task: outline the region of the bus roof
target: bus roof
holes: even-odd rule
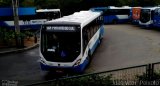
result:
[[[103,12],[107,11],[108,7],[93,7],[95,8],[90,8],[91,11],[102,11]]]
[[[160,7],[144,7],[140,9],[147,9],[154,10],[158,8],[160,8]]]
[[[118,7],[112,6],[107,7],[110,9],[131,9],[131,7],[127,6]]]
[[[59,9],[40,9],[36,10],[36,12],[59,12],[61,10]]]
[[[81,25],[79,26],[83,27],[88,24],[96,18],[102,14],[102,12],[98,12],[88,11],[81,11],[79,12],[75,12],[74,14],[67,16],[62,17],[57,19],[46,22],[45,24],[49,24],[58,25],[56,24],[61,25]]]
[[[132,9],[137,8],[143,8],[141,7],[132,7]]]
[[[90,10],[105,10],[109,8],[107,7],[92,7],[94,8],[90,8]]]

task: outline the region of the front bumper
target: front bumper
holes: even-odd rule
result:
[[[88,62],[86,59],[83,63],[77,66],[65,67],[52,66],[45,64],[41,62],[40,63],[41,69],[45,71],[51,71],[57,73],[64,73],[69,72],[69,73],[73,72],[78,73],[83,73],[88,63]]]

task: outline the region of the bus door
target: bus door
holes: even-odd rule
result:
[[[153,23],[156,27],[160,27],[160,8],[159,8],[155,9],[155,10],[153,14]]]

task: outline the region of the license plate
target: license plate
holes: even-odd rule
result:
[[[63,73],[65,71],[61,70],[56,70],[57,73]]]

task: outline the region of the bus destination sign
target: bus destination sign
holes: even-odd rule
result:
[[[76,30],[77,29],[73,26],[46,26],[46,31],[60,32],[75,32]]]

